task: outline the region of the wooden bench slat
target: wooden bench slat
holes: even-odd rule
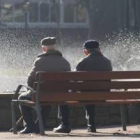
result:
[[[12,100],[13,102],[17,102],[22,105],[32,106],[36,104],[35,103],[34,101],[26,100]]]
[[[67,81],[50,81],[52,82],[47,82],[41,83],[40,90],[49,91],[47,92],[53,91],[57,91],[74,90],[101,90],[99,91],[103,90],[118,89],[140,89],[140,81],[110,81],[112,82],[106,81],[97,81],[99,82],[92,81],[76,82],[76,81],[71,82]]]
[[[116,104],[120,103],[118,104],[131,104],[136,103],[134,104],[140,103],[140,99],[129,99],[127,100],[106,100],[106,103]]]
[[[55,80],[53,79],[58,80],[84,80],[82,79],[87,80],[101,80],[118,79],[140,79],[140,71],[114,71],[110,72],[106,71],[97,71],[99,72],[93,71],[95,72],[65,72],[65,74],[62,72],[42,72],[42,80],[47,80],[45,79],[51,80]],[[38,74],[36,79],[37,80],[38,78]]]
[[[124,104],[136,104],[140,103],[140,100],[132,100],[128,99],[130,100],[113,100],[99,101],[94,102],[96,101],[83,102],[81,101],[82,102],[76,101],[72,101],[58,102],[52,102],[54,101],[50,102],[52,101],[46,102],[41,102],[41,105],[61,105],[59,104],[63,105],[67,104],[70,105],[74,105],[78,106],[85,105],[100,105],[115,104],[121,104],[119,105]]]
[[[81,104],[79,105],[85,104],[83,105],[87,104],[91,104],[102,105],[106,105],[106,103],[111,104],[129,104],[136,103],[134,104],[140,103],[140,99],[132,100],[133,99],[130,99],[126,100],[110,100],[102,101],[90,102],[86,102],[72,101],[68,101],[65,103],[72,104]]]
[[[120,92],[120,91],[118,92],[90,92],[74,93],[53,93],[41,94],[39,97],[39,99],[41,102],[46,101],[46,102],[49,101],[55,101],[53,102],[62,101],[87,101],[85,100],[90,101],[94,101],[98,100],[97,101],[109,100],[113,100],[130,99],[140,99],[140,91],[126,91]]]

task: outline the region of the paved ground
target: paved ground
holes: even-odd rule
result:
[[[29,134],[23,135],[19,134],[15,135],[11,133],[7,132],[0,132],[0,140],[47,140],[45,139],[50,140],[86,140],[84,139],[89,140],[139,140],[140,138],[140,126],[136,125],[138,126],[131,126],[127,127],[127,132],[122,131],[122,128],[120,127],[107,127],[97,128],[97,133],[88,133],[87,134],[86,129],[78,129],[72,130],[70,134],[58,134],[54,133],[51,131],[46,131],[46,135],[44,136],[42,136],[34,134]]]

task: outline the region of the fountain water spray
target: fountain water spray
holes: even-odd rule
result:
[[[50,36],[50,34],[43,33],[42,31],[32,30],[26,31],[28,30],[23,30],[19,29],[21,30],[1,30],[0,35],[1,36],[0,41],[0,76],[1,79],[0,84],[0,93],[6,93],[4,92],[14,91],[19,84],[26,84],[27,76],[28,73],[32,66],[33,62],[36,58],[36,57],[41,51],[40,40],[46,36]],[[139,55],[140,51],[140,45],[139,36],[135,36],[132,34],[125,34],[121,33],[119,34],[118,34],[113,38],[108,37],[106,40],[100,43],[101,49],[104,55],[108,57],[112,62],[113,66],[113,70],[140,70],[140,59]],[[82,45],[85,40],[79,40],[81,41],[74,40],[69,37],[69,39],[64,38],[61,45],[57,45],[59,50],[60,50],[70,63],[72,68],[73,71],[80,59],[84,57],[82,50]]]

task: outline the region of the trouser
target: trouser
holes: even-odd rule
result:
[[[67,105],[62,105],[58,107],[58,118],[61,119],[63,125],[65,126],[69,126],[69,106]]]
[[[61,119],[63,125],[68,126],[69,124],[69,106],[67,105],[62,105],[58,107],[58,118]],[[95,110],[95,106],[93,105],[87,105],[85,106],[86,112],[86,117],[88,126],[89,125],[95,125],[94,120]]]
[[[33,109],[30,107],[22,105],[19,106],[22,116],[23,114],[23,118],[24,126],[27,127],[34,128],[38,122],[36,116],[33,116]],[[41,109],[42,118],[43,120],[43,124],[45,124],[46,116],[47,118],[50,112],[51,108],[50,106],[42,106]],[[31,100],[31,98],[30,91],[26,91],[28,92],[25,92],[21,94],[20,95],[18,98],[20,100]]]
[[[95,105],[87,105],[85,106],[86,112],[86,114],[87,124],[92,126],[95,125],[94,117],[95,115]]]

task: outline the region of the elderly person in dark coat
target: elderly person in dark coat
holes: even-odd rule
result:
[[[112,71],[112,66],[110,60],[103,55],[100,50],[99,43],[98,41],[94,40],[87,40],[83,45],[83,51],[86,57],[81,60],[76,67],[76,71]],[[60,108],[60,112],[62,119],[62,124],[53,130],[56,132],[58,132],[69,133],[71,131],[70,126],[69,128],[68,117],[67,112],[69,112],[69,110],[68,106],[61,106]],[[95,112],[94,114],[95,106],[93,105],[86,105],[85,107],[86,111],[86,115],[87,123],[88,132],[96,132],[95,121],[94,123],[94,118]],[[65,124],[67,125],[62,125]]]
[[[28,76],[28,78],[27,82],[28,86],[33,87],[34,80],[36,72],[41,71],[70,71],[70,65],[68,61],[63,57],[61,52],[55,49],[56,39],[55,37],[48,37],[41,40],[41,44],[43,53],[39,55],[38,56],[34,63],[32,68]],[[33,119],[32,113],[32,109],[23,105],[20,106],[21,114],[22,112],[25,128],[19,132],[22,134],[33,133],[39,133],[38,126],[39,125],[36,125],[34,120]],[[31,100],[30,90],[29,92],[23,93],[19,96],[19,100]],[[41,111],[43,112],[43,110],[48,111],[50,110],[49,106],[47,109],[49,110],[45,110],[47,108],[43,108],[43,106]]]

